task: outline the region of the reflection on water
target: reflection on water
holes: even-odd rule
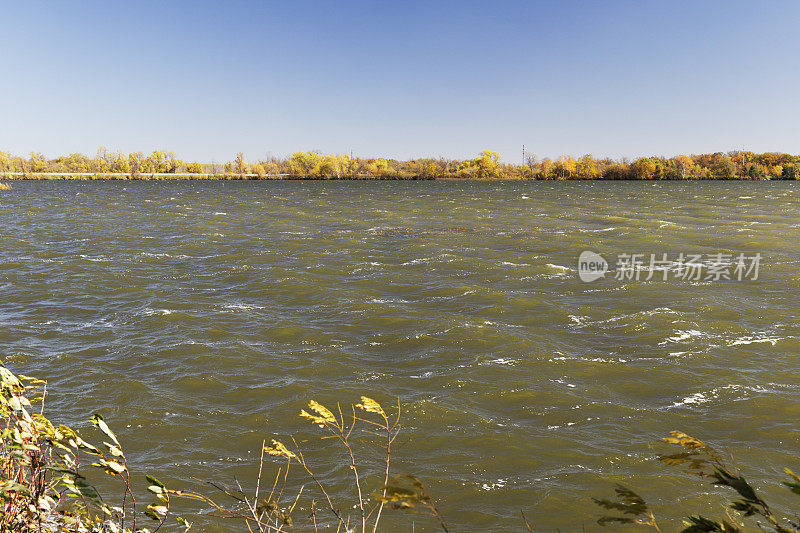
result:
[[[608,494],[612,482],[629,483],[673,519],[687,483],[680,473],[649,460],[660,448],[652,442],[672,429],[683,429],[764,468],[748,477],[774,477],[780,466],[795,466],[800,375],[796,370],[799,336],[800,194],[788,183],[533,183],[195,182],[89,183],[21,182],[0,199],[0,339],[4,361],[14,369],[50,380],[50,408],[62,412],[65,422],[78,423],[100,409],[132,452],[135,468],[164,473],[164,480],[191,487],[193,475],[223,481],[252,479],[261,441],[272,436],[313,432],[296,415],[307,399],[350,402],[365,392],[389,404],[398,396],[405,408],[404,435],[396,452],[397,471],[418,474],[440,498],[443,513],[455,530],[519,528],[521,508],[542,530],[592,528],[598,512],[589,497]],[[582,284],[576,272],[578,254],[591,249],[609,258],[621,253],[762,253],[762,269],[758,281],[615,281],[612,276]],[[313,455],[329,481],[343,491],[348,472],[331,448]],[[224,527],[202,516],[195,527],[209,531]]]

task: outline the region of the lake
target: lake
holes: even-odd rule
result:
[[[14,371],[49,380],[48,411],[55,420],[89,429],[88,416],[101,411],[128,451],[133,474],[152,473],[175,487],[198,488],[195,478],[253,486],[262,440],[293,435],[302,442],[319,432],[297,414],[311,398],[329,406],[372,396],[388,409],[400,398],[403,429],[396,442],[393,472],[415,474],[425,482],[453,531],[524,529],[521,510],[538,531],[602,530],[595,522],[603,513],[590,498],[611,496],[618,481],[641,493],[669,531],[683,514],[701,512],[720,518],[723,493],[653,458],[672,449],[657,440],[680,428],[735,456],[745,476],[781,507],[793,499],[778,483],[783,466],[798,469],[800,397],[800,193],[793,182],[372,182],[271,181],[223,182],[15,182],[13,190],[0,192],[0,358]],[[682,279],[676,276],[615,280],[614,266],[621,253],[677,257],[681,254],[762,256],[757,279]],[[310,441],[303,444],[337,501],[352,501],[346,462],[339,448]],[[590,283],[578,279],[578,255],[589,249],[610,262],[612,272]],[[187,506],[180,508],[200,531],[242,530]],[[387,510],[386,531],[416,521],[416,531],[435,531],[432,520]],[[364,467],[369,486],[376,487],[378,468]],[[270,483],[277,464],[267,463]]]

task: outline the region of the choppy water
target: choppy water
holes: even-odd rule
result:
[[[81,427],[93,412],[101,410],[129,449],[135,470],[153,472],[175,485],[193,486],[192,476],[227,482],[253,479],[261,440],[291,433],[303,437],[315,432],[296,415],[310,397],[329,405],[367,394],[389,405],[398,396],[404,407],[404,430],[397,449],[395,472],[414,473],[427,482],[455,531],[522,529],[521,509],[538,530],[595,530],[599,511],[589,497],[610,495],[615,481],[639,490],[669,524],[682,509],[721,515],[718,496],[692,496],[698,482],[651,459],[666,448],[653,443],[671,429],[682,429],[733,453],[759,488],[786,466],[797,468],[800,328],[800,194],[792,183],[178,182],[20,182],[0,197],[0,353],[11,369],[49,379],[50,409]],[[759,280],[717,282],[600,280],[582,284],[575,272],[578,253],[589,248],[612,260],[617,253],[762,253]],[[342,457],[330,448],[314,450],[314,460],[338,497],[347,494]],[[195,528],[209,532],[234,527],[201,515]],[[765,492],[786,503],[782,488]],[[399,524],[390,512],[386,530]],[[431,524],[418,517],[417,531]]]

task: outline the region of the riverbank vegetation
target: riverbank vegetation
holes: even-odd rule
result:
[[[102,447],[85,440],[86,433],[53,422],[44,415],[46,381],[15,374],[0,364],[0,533],[68,532],[107,533],[191,530],[192,521],[173,513],[173,503],[182,501],[196,504],[193,512],[211,511],[218,518],[227,519],[239,530],[267,532],[334,530],[341,532],[377,533],[386,510],[402,511],[433,524],[446,533],[449,528],[424,483],[412,475],[391,475],[392,446],[400,430],[400,404],[389,413],[375,400],[362,396],[360,402],[344,410],[339,406],[332,410],[312,400],[299,415],[321,430],[320,438],[341,450],[341,465],[351,480],[351,501],[342,501],[325,486],[325,476],[318,475],[307,439],[291,437],[263,440],[257,478],[248,490],[235,479],[235,488],[214,480],[204,482],[212,495],[170,488],[152,475],[133,475],[123,445],[99,413],[89,418]],[[800,520],[780,516],[736,470],[727,465],[722,455],[704,442],[676,430],[663,440],[680,450],[656,457],[664,464],[683,468],[713,485],[730,491],[734,498],[719,519],[690,514],[679,529],[684,533],[711,532],[736,533],[755,529],[786,533],[800,533]],[[618,484],[614,499],[594,499],[595,503],[612,514],[598,518],[599,525],[639,525],[663,531],[656,515],[637,492]],[[118,482],[117,495],[101,493],[91,481],[105,475]],[[800,496],[800,477],[787,468],[788,481],[782,483],[793,493]],[[535,510],[530,521],[521,509],[519,531],[534,531]],[[279,461],[274,477],[263,477],[266,458]],[[697,490],[707,495],[708,486],[698,486]],[[410,521],[408,529],[413,531],[415,522]],[[147,493],[149,503],[141,501]]]
[[[347,154],[324,154],[317,152],[297,152],[289,157],[270,157],[248,162],[240,152],[228,162],[190,162],[179,159],[173,152],[155,150],[152,154],[113,152],[101,148],[93,158],[78,153],[50,159],[36,152],[24,157],[0,151],[0,177],[11,179],[393,179],[409,180],[452,179],[618,180],[794,180],[800,178],[800,156],[776,152],[756,153],[747,151],[719,152],[711,154],[643,157],[632,160],[622,159],[596,158],[589,154],[578,157],[539,158],[527,152],[519,164],[503,163],[499,153],[487,150],[470,159],[458,160],[442,157],[405,160],[354,157]]]
[[[211,495],[169,488],[155,476],[142,475],[139,484],[132,475],[123,445],[99,413],[89,418],[102,445],[96,445],[85,439],[86,433],[51,421],[43,412],[47,393],[45,381],[22,375],[16,375],[0,364],[0,533],[83,532],[87,533],[150,532],[161,530],[191,530],[192,522],[171,511],[177,499],[196,503],[195,511],[211,511],[217,518],[228,519],[239,530],[267,532],[335,530],[341,532],[377,533],[386,509],[405,511],[433,521],[445,532],[449,531],[426,487],[416,476],[391,476],[392,445],[400,430],[400,405],[390,414],[375,400],[365,397],[345,411],[338,405],[334,411],[312,400],[299,416],[321,429],[320,439],[333,440],[342,452],[342,465],[350,474],[352,482],[352,501],[340,501],[325,484],[325,476],[318,476],[313,457],[298,443],[308,441],[290,436],[288,440],[265,439],[262,445],[257,479],[248,491],[236,480],[233,488],[216,479],[203,482]],[[116,495],[102,494],[93,482],[99,476],[110,476],[120,486]],[[281,461],[272,480],[262,477],[266,458]],[[295,471],[300,471],[299,488],[293,491]],[[142,494],[148,494],[150,503],[142,503]],[[371,451],[375,445],[380,452],[376,457]]]
[[[656,456],[665,465],[679,467],[707,482],[696,489],[706,495],[709,485],[727,489],[734,498],[725,509],[723,518],[710,518],[700,515],[690,515],[684,519],[682,533],[718,532],[725,533],[741,533],[745,531],[771,531],[777,533],[800,533],[800,520],[797,516],[783,517],[764,500],[738,470],[730,466],[722,454],[707,444],[680,431],[672,431],[669,437],[663,439],[666,443],[678,446],[681,451]],[[620,524],[633,524],[647,526],[660,533],[662,529],[655,514],[640,495],[624,485],[616,485],[614,499],[593,499],[594,503],[614,514],[601,517],[598,521],[599,525]],[[796,495],[800,495],[800,477],[786,467],[787,480],[781,483]]]

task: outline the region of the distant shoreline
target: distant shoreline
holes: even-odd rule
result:
[[[289,157],[269,157],[255,161],[247,161],[243,153],[237,153],[234,159],[225,163],[188,161],[176,157],[175,153],[157,150],[147,156],[140,152],[110,152],[101,147],[94,158],[78,153],[52,158],[33,152],[26,158],[0,150],[0,179],[151,180],[181,179],[196,180],[262,179],[269,180],[497,180],[589,181],[724,180],[800,180],[800,155],[773,152],[757,153],[745,151],[719,152],[708,154],[679,155],[669,158],[661,156],[641,157],[634,160],[599,158],[586,154],[577,158],[566,156],[540,159],[526,150],[522,150],[522,159],[517,163],[503,162],[499,153],[483,149],[476,158],[452,159],[446,157],[399,160],[390,158],[356,157],[351,154],[323,154],[319,152],[295,152]]]
[[[420,176],[406,177],[347,176],[335,177],[300,176],[287,174],[268,175],[246,174],[201,174],[179,173],[153,173],[141,174],[135,178],[129,174],[115,173],[102,173],[98,174],[86,173],[0,173],[0,181],[475,181],[490,182],[513,181],[595,181],[600,182],[667,181],[684,182],[707,181],[796,181],[784,179],[767,177],[763,178],[737,177],[723,179],[710,177],[684,178],[615,178],[597,177],[593,178],[577,177],[550,178],[530,177],[493,177],[489,178],[479,177],[424,177]]]

